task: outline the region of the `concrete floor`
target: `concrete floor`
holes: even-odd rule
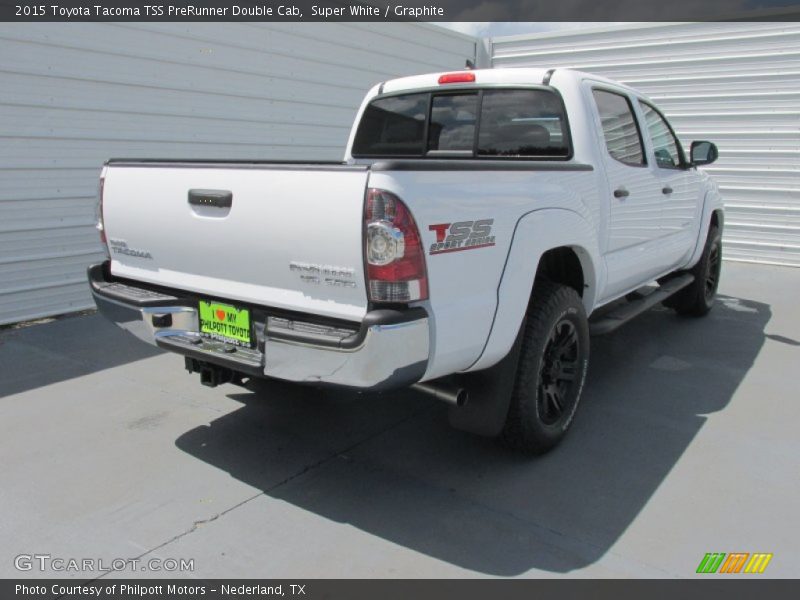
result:
[[[775,556],[762,577],[796,577],[800,563],[798,500],[800,496],[800,406],[796,376],[800,363],[800,269],[725,263],[720,299],[708,319],[683,319],[657,308],[608,337],[593,339],[589,378],[572,432],[562,446],[543,458],[529,460],[447,427],[446,408],[412,392],[365,397],[264,382],[252,391],[228,385],[209,390],[184,371],[182,358],[152,349],[92,314],[0,333],[0,577],[41,575],[15,571],[14,556],[39,553],[66,558],[193,558],[196,577],[463,577],[468,576],[691,577],[705,552],[772,552]]]

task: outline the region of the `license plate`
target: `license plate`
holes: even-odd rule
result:
[[[249,310],[222,303],[200,300],[199,305],[199,314],[200,332],[202,336],[235,345],[252,347],[251,338],[250,315]]]

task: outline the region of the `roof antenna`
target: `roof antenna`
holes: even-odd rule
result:
[[[466,59],[465,68],[468,70],[474,70],[475,68],[475,63],[470,59]]]

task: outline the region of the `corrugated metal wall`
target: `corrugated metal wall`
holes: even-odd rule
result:
[[[48,24],[0,23],[0,324],[93,307],[85,280],[85,266],[102,258],[94,226],[97,179],[103,160],[112,157],[340,159],[354,114],[366,90],[376,82],[401,75],[460,68],[476,54],[474,39],[430,25],[405,23],[361,24],[348,23]]]
[[[596,73],[624,82],[650,95],[667,114],[682,140],[687,144],[693,139],[709,139],[719,144],[720,160],[708,168],[720,185],[726,204],[725,254],[728,259],[800,266],[800,23],[731,23],[664,24],[606,28],[598,30],[491,39],[490,51],[493,67],[570,67]]]

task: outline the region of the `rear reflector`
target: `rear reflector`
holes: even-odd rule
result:
[[[475,74],[472,72],[459,72],[455,73],[452,73],[441,75],[438,80],[438,84],[465,83],[470,83],[475,82]]]

